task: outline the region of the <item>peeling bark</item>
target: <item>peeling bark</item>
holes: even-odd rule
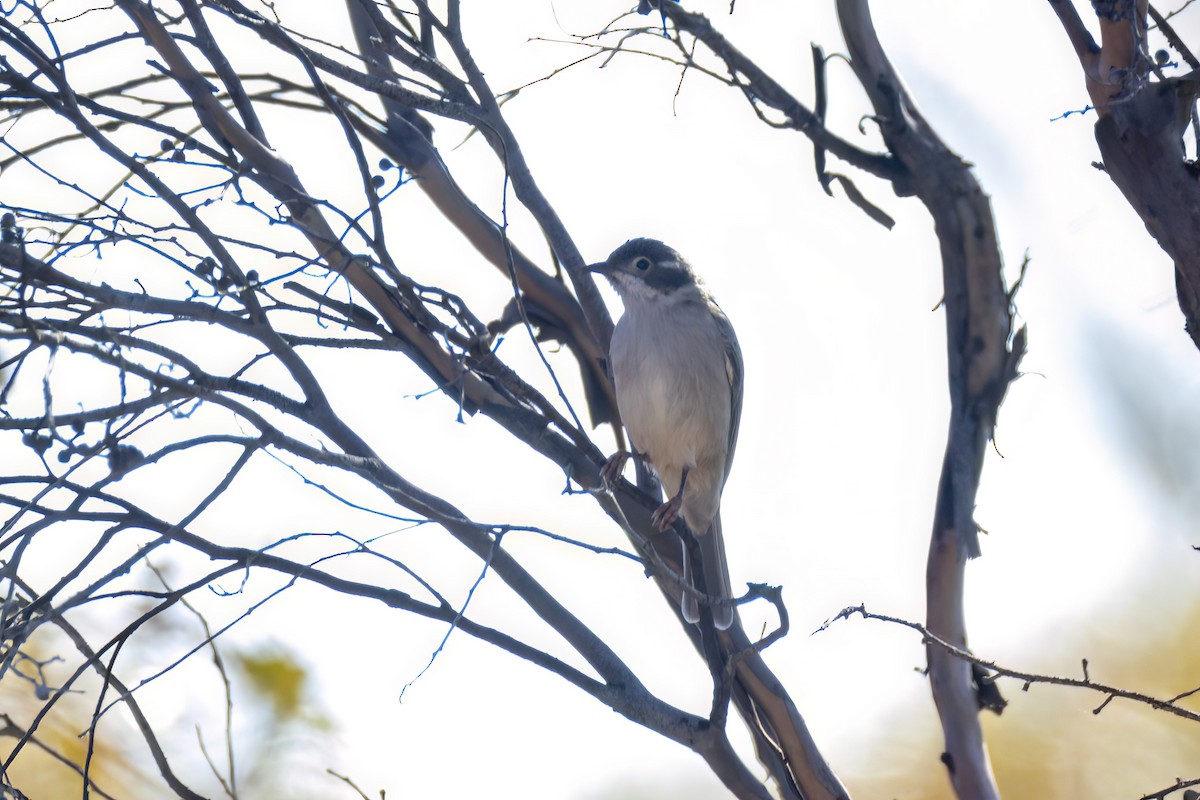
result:
[[[1145,1],[1101,4],[1097,9],[1101,40],[1098,45],[1071,3],[1064,0],[1049,0],[1080,62],[1086,86],[1099,115],[1094,132],[1103,162],[1103,167],[1153,237],[1174,262],[1178,302],[1193,343],[1200,349],[1200,229],[1195,222],[1200,216],[1200,184],[1196,162],[1187,160],[1182,141],[1200,86],[1200,66],[1163,17],[1154,13],[1160,29],[1194,71],[1181,77],[1148,80],[1149,61],[1145,56],[1146,15],[1153,12]]]

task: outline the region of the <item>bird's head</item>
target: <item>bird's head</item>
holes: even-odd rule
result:
[[[623,299],[661,297],[669,296],[681,289],[696,286],[696,277],[690,265],[676,250],[657,240],[646,238],[638,238],[629,240],[613,251],[605,261],[590,265],[591,271],[604,275]]]

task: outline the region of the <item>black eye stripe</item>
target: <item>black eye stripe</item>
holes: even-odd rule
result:
[[[634,266],[638,269],[644,271],[649,269],[651,265],[651,261],[645,257],[638,257],[634,262]]]
[[[649,285],[662,290],[670,291],[681,287],[693,282],[689,273],[683,269],[666,267],[658,269],[652,272],[647,273],[644,280]]]

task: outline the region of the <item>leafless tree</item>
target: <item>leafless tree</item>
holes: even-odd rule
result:
[[[725,732],[730,698],[755,734],[759,755],[788,796],[835,797],[846,794],[817,751],[796,708],[759,653],[787,627],[754,642],[737,626],[718,635],[710,626],[688,629],[713,671],[713,703],[707,716],[679,710],[652,694],[607,644],[545,589],[502,545],[507,528],[478,522],[388,464],[331,402],[320,353],[355,350],[371,354],[377,370],[398,358],[414,363],[465,414],[483,414],[562,469],[573,489],[589,493],[629,533],[639,560],[678,604],[678,539],[652,535],[647,514],[655,499],[630,485],[605,493],[597,475],[604,457],[555,379],[556,399],[507,364],[492,348],[497,335],[514,327],[567,346],[581,371],[592,423],[616,423],[603,355],[613,325],[572,238],[540,191],[496,97],[462,37],[458,3],[437,14],[427,6],[347,2],[358,52],[294,35],[263,7],[185,0],[170,9],[134,0],[83,13],[88,25],[112,26],[112,37],[61,52],[71,17],[51,22],[44,7],[26,2],[0,23],[10,155],[2,167],[39,169],[67,190],[59,203],[31,207],[10,203],[0,257],[8,290],[0,317],[13,379],[40,374],[43,390],[37,409],[9,408],[0,426],[22,439],[40,467],[14,470],[4,478],[5,630],[9,669],[40,625],[59,625],[70,635],[80,657],[71,678],[45,690],[49,708],[92,671],[138,715],[137,695],[118,679],[117,654],[139,628],[205,586],[244,570],[266,570],[442,621],[541,666],[630,718],[698,752],[737,797],[769,797],[760,779],[733,749]],[[401,562],[392,565],[421,587],[423,597],[346,577],[286,555],[286,541],[260,549],[223,546],[193,529],[199,519],[265,453],[343,472],[366,481],[419,520],[438,524],[514,591],[597,676],[474,619]],[[505,318],[485,324],[453,290],[417,283],[400,267],[388,234],[388,200],[399,175],[411,180],[474,247],[496,280],[511,283],[514,300]],[[466,124],[488,142],[517,200],[538,222],[557,264],[538,264],[507,240],[506,220],[488,217],[448,171],[430,137],[434,118]],[[270,142],[266,108],[333,119],[357,173],[357,210],[314,194]],[[201,501],[178,518],[162,519],[123,497],[117,480],[154,471],[206,448],[231,456]],[[48,586],[24,577],[22,560],[33,543],[67,521],[97,526],[95,544]],[[182,587],[116,589],[120,577],[144,561],[181,549],[203,554],[216,565]],[[305,80],[236,71],[216,31],[247,33],[290,60]],[[102,641],[69,625],[70,612],[111,595],[135,594],[152,602]],[[100,58],[122,58],[134,70],[114,83],[85,88],[77,78]],[[180,796],[198,796],[177,775],[149,723],[139,725],[164,781]],[[94,383],[114,387],[99,400],[58,377],[81,358],[102,369]],[[96,572],[98,557],[125,539],[139,542],[119,563]],[[24,725],[9,765],[36,734],[41,714]],[[51,172],[52,155],[64,151],[83,169]],[[93,256],[119,265],[100,276],[79,266]],[[366,542],[352,542],[349,551],[384,559]]]
[[[504,545],[517,526],[477,521],[380,454],[355,421],[338,414],[331,395],[344,391],[328,364],[352,353],[374,373],[412,364],[463,414],[483,415],[562,471],[570,490],[591,497],[629,536],[632,554],[540,531],[567,546],[589,547],[650,573],[674,610],[681,594],[678,532],[658,536],[649,523],[659,490],[649,473],[608,492],[598,476],[606,454],[586,424],[620,426],[603,358],[613,324],[568,228],[541,191],[491,86],[463,36],[459,3],[346,0],[354,44],[314,40],[287,28],[268,5],[223,0],[120,1],[73,15],[54,2],[18,2],[0,24],[6,172],[33,174],[55,190],[28,203],[7,186],[0,250],[0,331],[7,373],[0,426],[7,452],[24,451],[0,475],[3,657],[0,671],[27,676],[46,702],[29,720],[6,719],[5,735],[15,738],[5,772],[36,739],[43,717],[90,674],[102,685],[88,744],[111,701],[129,707],[163,782],[179,797],[202,796],[179,773],[119,667],[121,650],[144,626],[223,578],[265,572],[425,617],[530,661],[637,723],[695,751],[737,798],[844,798],[848,794],[817,748],[799,710],[761,653],[789,629],[779,590],[755,585],[739,602],[767,601],[778,611],[778,628],[753,640],[737,621],[728,631],[683,625],[712,676],[712,705],[706,714],[691,713],[657,697],[604,639],[560,602]],[[764,122],[804,133],[814,144],[818,178],[829,191],[835,182],[878,223],[889,218],[845,176],[826,170],[828,154],[923,201],[934,221],[941,249],[952,411],[928,560],[926,640],[931,684],[945,733],[944,764],[960,798],[998,797],[978,719],[980,708],[1002,709],[993,672],[1037,680],[970,655],[962,604],[965,562],[978,553],[974,502],[998,409],[1025,350],[1024,330],[1013,326],[1014,286],[1005,286],[990,203],[969,169],[915,109],[875,34],[866,0],[838,0],[850,63],[871,104],[882,147],[868,151],[824,127],[824,83],[809,109],[700,16],[668,1],[630,29],[612,27],[585,41],[613,57],[638,35],[662,33],[684,67],[701,69],[741,90]],[[258,461],[270,458],[323,475],[332,494],[350,478],[378,490],[413,524],[436,525],[504,583],[591,672],[503,630],[476,621],[445,589],[372,543],[341,536],[334,551],[306,558],[291,536],[264,547],[232,546],[204,533],[203,519]],[[478,253],[472,278],[432,286],[416,280],[399,255],[391,198],[418,190]],[[508,218],[488,215],[444,162],[431,132],[446,123],[486,140],[504,183],[550,245],[544,260],[521,251],[508,237]],[[271,146],[271,120],[319,120],[339,132],[336,161],[356,164],[345,196],[327,197],[305,185],[300,168]],[[180,463],[214,452],[224,463],[189,509],[167,518],[129,498],[123,479],[178,480]],[[27,568],[27,556],[66,524],[89,532],[91,543],[49,580]],[[52,684],[35,670],[30,638],[52,626],[76,649],[69,678]],[[485,322],[462,297],[472,279],[510,284],[513,299],[502,318]],[[69,621],[79,612],[116,598],[139,599],[110,631],[82,630]],[[179,585],[149,580],[147,562],[200,556],[207,567]],[[537,346],[538,368],[514,367],[495,349],[496,338],[513,329]],[[239,67],[234,48],[246,40],[273,51],[289,70],[254,73]],[[730,704],[748,729],[771,787],[730,743],[727,728]],[[330,558],[347,554],[389,566],[395,581],[367,580],[331,567]],[[557,373],[568,356],[578,372],[584,409]],[[17,404],[11,387],[31,379],[42,385],[34,400]],[[231,797],[238,793],[231,757],[221,782]],[[106,37],[80,44],[78,25],[92,25]],[[1126,173],[1106,149],[1104,161],[1119,184]],[[213,628],[185,659],[215,641],[227,627]],[[549,341],[565,348],[552,359],[539,346]],[[1167,226],[1159,241],[1192,235]],[[1077,19],[1059,11],[1078,43]],[[88,787],[90,756],[79,768]]]

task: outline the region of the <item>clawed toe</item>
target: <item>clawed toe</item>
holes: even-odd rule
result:
[[[652,523],[658,531],[664,532],[670,528],[675,522],[679,515],[682,503],[682,494],[677,495],[661,505],[652,513],[651,519]]]
[[[600,471],[601,478],[606,488],[610,490],[614,487],[620,479],[626,463],[630,457],[630,453],[623,451],[619,451],[606,460]]]
[[[689,469],[685,467],[682,471],[679,488],[675,495],[656,509],[652,514],[651,520],[659,532],[664,532],[670,528],[678,517],[681,509],[683,497],[689,473]]]

